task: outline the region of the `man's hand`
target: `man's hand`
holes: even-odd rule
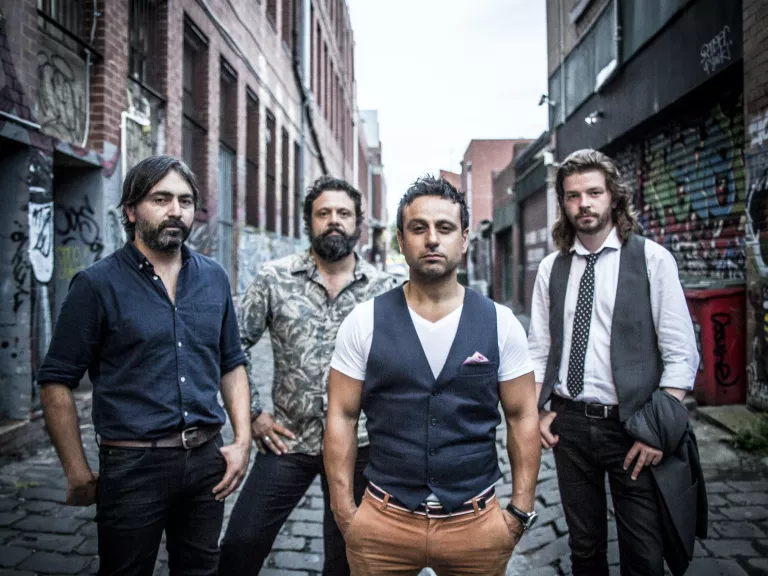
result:
[[[224,476],[219,484],[213,488],[213,492],[216,496],[216,501],[222,501],[239,486],[246,473],[249,460],[250,442],[242,442],[224,446],[219,450],[226,462],[226,468]]]
[[[632,480],[636,480],[644,466],[656,465],[660,463],[663,456],[663,452],[644,443],[637,440],[630,449],[626,457],[622,469],[627,470],[631,465],[633,460],[637,457],[637,462],[631,476]]]
[[[542,447],[549,449],[555,446],[559,441],[559,436],[552,434],[550,428],[552,423],[557,416],[557,412],[542,411],[539,416],[539,422],[540,438]]]
[[[288,452],[287,448],[280,438],[282,436],[291,439],[295,439],[295,435],[289,430],[274,420],[272,414],[263,411],[252,423],[251,427],[253,438],[260,453],[265,454],[268,447],[272,452],[278,455],[284,454]]]
[[[335,520],[343,537],[345,537],[351,523],[358,509],[353,503],[341,509],[333,511]]]
[[[98,481],[98,474],[94,474],[90,472],[86,475],[79,477],[69,478],[67,484],[65,504],[69,506],[83,506],[87,507],[96,502],[97,487]]]
[[[519,519],[514,516],[506,510],[502,510],[502,514],[506,524],[509,531],[512,535],[514,539],[516,546],[523,534],[524,530],[522,524]]]

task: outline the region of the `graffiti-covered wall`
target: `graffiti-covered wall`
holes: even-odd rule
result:
[[[701,110],[674,115],[657,124],[663,127],[625,145],[615,153],[622,172],[634,188],[635,199],[646,234],[670,250],[676,258],[682,279],[746,279],[745,260],[746,190],[744,158],[745,132],[741,91],[734,93],[724,93],[716,104]]]
[[[270,260],[286,256],[307,247],[303,241],[287,237],[282,237],[270,232],[256,230],[250,227],[244,227],[239,231],[238,254],[238,263],[237,284],[235,292],[238,296],[243,296],[263,265]]]

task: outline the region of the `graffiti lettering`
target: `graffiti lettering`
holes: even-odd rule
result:
[[[700,50],[701,64],[707,74],[713,74],[717,68],[731,61],[731,46],[733,42],[730,36],[730,28],[726,25],[723,29],[708,42],[702,45]]]
[[[61,281],[69,281],[80,271],[86,267],[86,262],[83,256],[83,249],[79,246],[56,246],[56,261],[57,279]]]
[[[95,213],[90,204],[88,196],[85,195],[81,206],[65,208],[55,212],[54,218],[56,235],[63,237],[61,244],[66,245],[77,240],[86,245],[95,256],[95,261],[100,258],[104,247],[100,227],[95,217]]]
[[[25,299],[30,295],[27,285],[27,280],[29,264],[25,258],[28,236],[22,231],[16,231],[11,234],[11,241],[16,244],[16,249],[11,259],[12,271],[15,286],[15,290],[13,298],[13,310],[15,314],[24,303]]]
[[[757,147],[762,146],[763,142],[768,141],[768,111],[765,111],[762,117],[759,115],[753,118],[749,125],[749,132],[751,139],[751,147]]]
[[[711,316],[711,320],[713,325],[714,339],[715,373],[715,378],[718,385],[724,387],[728,387],[732,386],[736,383],[736,379],[730,380],[731,372],[731,368],[726,359],[727,348],[726,347],[726,328],[730,325],[731,319],[729,315],[725,313],[716,313]]]
[[[85,126],[86,116],[84,90],[84,77],[78,78],[73,68],[68,61],[58,54],[41,51],[38,54],[38,99],[39,113],[38,120],[44,131],[52,136],[71,142],[79,142],[83,139]]]

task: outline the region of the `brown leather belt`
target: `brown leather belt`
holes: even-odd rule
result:
[[[101,439],[99,444],[105,446],[132,448],[183,448],[189,450],[200,446],[215,437],[220,431],[220,426],[208,426],[204,427],[191,427],[181,431],[173,433],[158,439],[145,441],[135,440],[115,440]]]

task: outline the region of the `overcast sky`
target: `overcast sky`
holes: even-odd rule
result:
[[[412,181],[426,172],[437,174],[440,168],[460,172],[459,163],[471,138],[537,138],[547,127],[546,106],[537,106],[540,96],[547,91],[546,17],[544,0],[347,0],[355,38],[355,62],[359,108],[378,109],[390,221],[394,220],[397,202]]]

